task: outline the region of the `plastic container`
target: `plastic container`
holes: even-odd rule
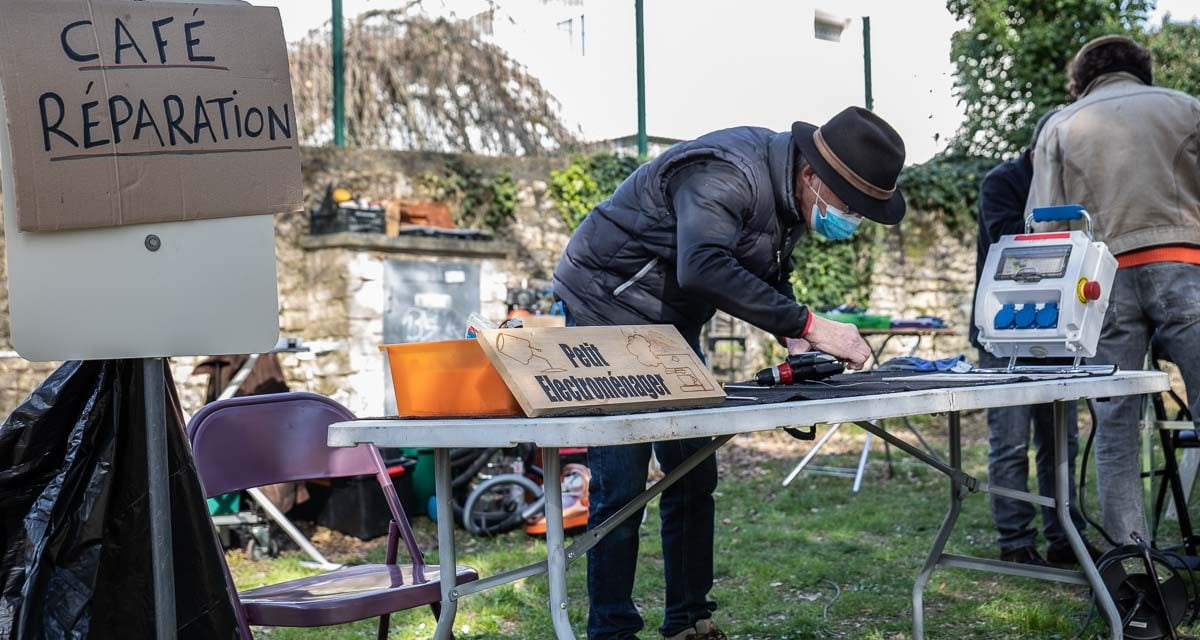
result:
[[[887,329],[891,328],[891,316],[860,313],[844,313],[830,312],[817,314],[829,319],[840,322],[848,323],[854,325],[860,329]]]
[[[400,451],[405,456],[414,459],[416,463],[411,475],[411,483],[414,496],[414,507],[410,514],[419,515],[426,513],[426,505],[429,499],[435,495],[434,450],[430,448],[405,448]]]
[[[206,499],[210,516],[230,515],[235,514],[240,510],[241,492],[234,492],[220,495]]]
[[[385,535],[392,517],[385,498],[374,474],[336,479],[322,483],[308,482],[310,500],[297,507],[306,508],[304,512],[289,511],[288,516],[298,520],[312,520],[318,524],[367,541]],[[410,458],[396,455],[397,449],[381,451],[400,503],[409,519],[415,516],[416,503],[412,489],[412,472],[417,462]]]
[[[387,355],[399,415],[407,417],[484,416],[504,416],[523,415],[520,406],[477,342],[473,340],[453,340],[447,341],[385,345],[380,347]]]
[[[387,534],[391,516],[384,494],[374,476],[359,476],[332,480],[325,506],[317,518],[317,524],[363,540],[370,540]]]

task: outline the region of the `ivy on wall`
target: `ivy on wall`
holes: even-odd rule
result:
[[[514,217],[518,189],[511,173],[506,167],[493,175],[489,175],[477,168],[464,163],[458,156],[447,158],[442,172],[427,171],[418,178],[418,183],[431,199],[449,204],[457,226],[462,228],[485,229],[495,232],[506,226]]]
[[[946,0],[946,8],[962,28],[951,36],[951,61],[955,66],[953,77],[956,95],[966,118],[950,146],[978,155],[1014,157],[1028,144],[1038,118],[1049,109],[1068,102],[1066,64],[1086,41],[1104,34],[1125,34],[1140,38],[1155,2],[1144,0]]]
[[[637,158],[609,153],[598,153],[588,156],[578,156],[573,158],[569,166],[561,170],[552,171],[549,192],[559,211],[572,233],[595,206],[612,195],[616,189],[639,165]]]
[[[792,255],[794,269],[792,279],[796,300],[801,303],[818,309],[825,309],[845,303],[865,307],[869,305],[874,264],[879,252],[881,233],[881,226],[865,221],[852,238],[844,241],[830,241],[814,233],[807,233],[796,246]]]
[[[922,226],[937,219],[941,220],[951,232],[961,234],[974,233],[976,224],[979,190],[982,181],[988,172],[1002,161],[995,159],[951,153],[939,155],[924,163],[905,167],[897,183],[906,197],[908,212],[902,225],[909,227],[916,225]]]
[[[513,217],[516,208],[517,194],[517,186],[511,172],[507,169],[503,169],[490,181],[491,201],[484,218],[484,225],[494,231],[509,223]]]

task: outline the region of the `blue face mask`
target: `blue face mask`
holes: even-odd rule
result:
[[[851,238],[862,220],[861,216],[846,213],[824,200],[818,191],[809,186],[816,196],[817,200],[825,204],[825,211],[822,212],[816,201],[812,207],[812,218],[814,231],[828,239],[837,241]]]

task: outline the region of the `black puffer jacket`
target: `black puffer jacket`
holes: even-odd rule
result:
[[[634,172],[611,197],[591,211],[572,238],[554,274],[554,289],[580,325],[674,324],[692,344],[697,344],[700,330],[718,308],[774,334],[784,336],[801,336],[808,319],[807,309],[795,303],[789,281],[791,251],[805,229],[794,199],[794,151],[790,132],[778,133],[762,128],[742,127],[713,132],[693,141],[678,144]],[[678,185],[671,180],[680,170],[694,167],[700,162],[716,167]]]

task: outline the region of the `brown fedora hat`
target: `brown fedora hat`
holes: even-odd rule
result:
[[[821,127],[798,121],[792,125],[792,142],[823,182],[855,213],[882,224],[895,225],[902,219],[906,210],[904,197],[896,185],[905,160],[905,146],[899,134],[879,116],[863,108],[849,107],[836,115]]]

